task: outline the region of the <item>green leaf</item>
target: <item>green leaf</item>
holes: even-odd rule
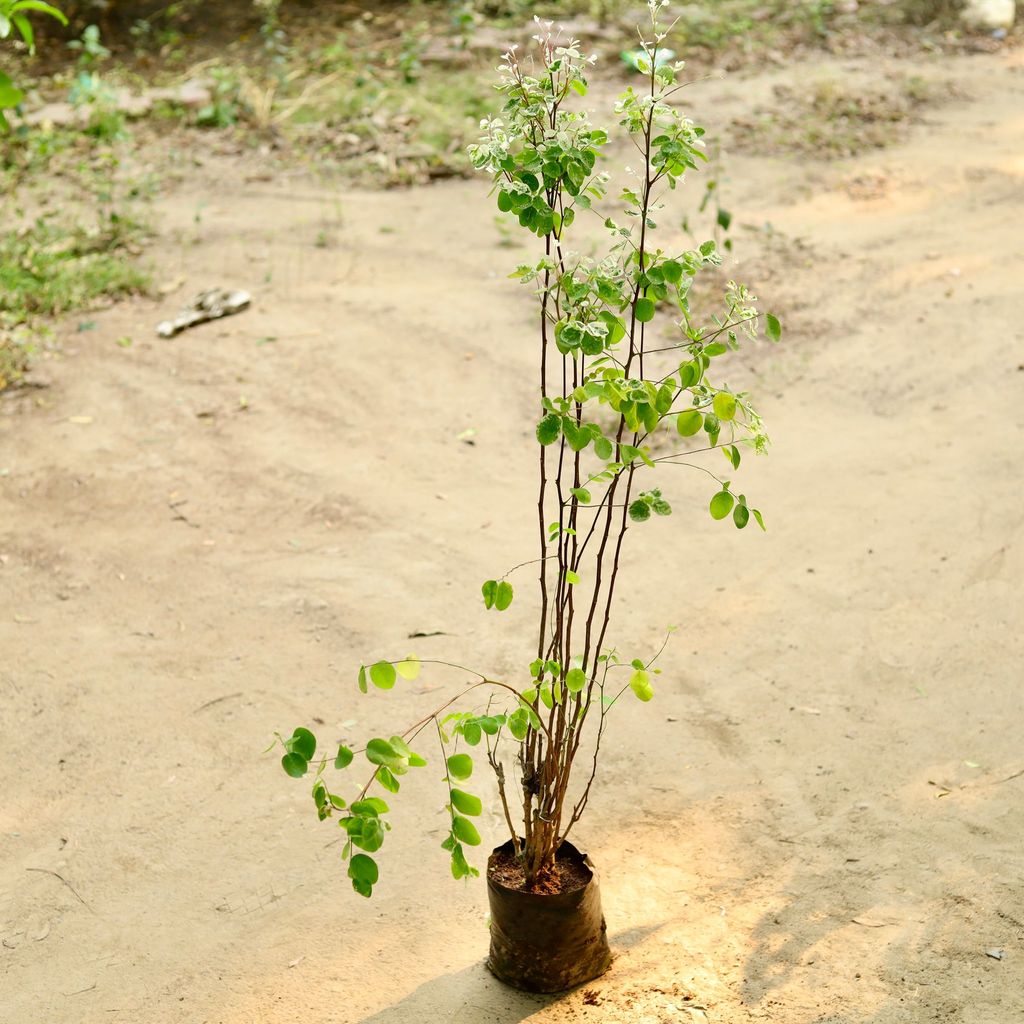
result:
[[[500,191],[498,195],[497,204],[500,211],[504,213],[510,211],[513,205],[512,201],[512,197],[507,191]]]
[[[34,35],[32,27],[28,20],[24,15],[18,14],[14,14],[11,19],[17,27],[31,55],[35,55]]]
[[[361,816],[373,816],[375,817],[388,812],[389,808],[383,799],[376,797],[368,797],[352,804],[351,811],[355,814]]]
[[[354,819],[355,824],[345,826],[351,840],[354,845],[367,852],[372,853],[380,849],[384,841],[384,829],[380,821],[374,816]]]
[[[352,762],[354,755],[352,750],[346,746],[340,744],[334,763],[335,769],[344,769]]]
[[[721,421],[730,421],[735,417],[737,405],[735,397],[730,393],[722,391],[715,394],[713,401],[713,408],[715,413]]]
[[[452,822],[452,830],[459,840],[469,845],[474,846],[480,845],[481,838],[474,824],[467,818],[454,814]]]
[[[371,763],[388,767],[403,766],[404,759],[389,741],[381,738],[374,738],[368,742],[365,752],[367,758]]]
[[[641,701],[646,702],[650,701],[654,695],[654,691],[650,681],[649,675],[646,670],[641,669],[634,672],[630,679],[629,686],[634,693]]]
[[[287,751],[297,753],[307,761],[312,760],[315,754],[317,742],[315,737],[309,730],[299,727],[294,730],[293,734],[285,744]]]
[[[395,663],[395,668],[398,674],[404,679],[408,681],[414,681],[419,675],[421,667],[421,661],[414,655],[410,654],[402,661]]]
[[[555,442],[561,434],[562,426],[562,418],[554,414],[549,414],[542,419],[538,424],[536,430],[536,435],[537,439],[541,445],[546,446]]]
[[[363,854],[356,854],[350,859],[348,870],[348,876],[353,879],[359,879],[372,885],[377,883],[379,876],[377,864],[372,858]]]
[[[13,108],[18,106],[24,98],[24,92],[16,87],[8,76],[0,71],[0,108]]]
[[[694,362],[690,361],[680,364],[679,371],[681,388],[685,389],[690,387],[698,381],[700,377],[700,371]]]
[[[743,504],[737,504],[733,511],[733,517],[735,526],[739,529],[743,529],[748,523],[750,516],[749,510]]]
[[[456,879],[475,876],[478,872],[468,864],[462,846],[454,842],[451,848],[451,869],[453,877]]]
[[[766,335],[772,342],[778,342],[781,337],[781,325],[779,320],[771,313],[766,313],[766,325],[765,327]]]
[[[390,769],[381,764],[377,769],[375,776],[380,785],[388,791],[392,793],[398,793],[400,789],[400,783]]]
[[[581,691],[586,684],[586,675],[582,669],[578,668],[573,668],[568,671],[565,678],[566,687],[570,693],[576,693]]]
[[[367,677],[365,666],[361,666],[358,675],[358,688],[364,694],[368,692]]]
[[[703,425],[703,418],[700,412],[696,410],[690,410],[680,413],[677,419],[677,430],[680,435],[686,437],[694,435],[700,430]]]
[[[766,532],[766,527],[764,523],[762,515],[760,511],[756,509],[752,509],[751,512],[753,516],[762,530]]]
[[[508,729],[515,740],[522,741],[526,737],[528,729],[529,718],[526,709],[519,708],[508,717]]]
[[[570,418],[566,418],[562,424],[562,431],[571,449],[575,452],[579,452],[586,448],[592,439],[590,431],[584,426],[578,426],[574,420]]]
[[[650,518],[651,514],[650,506],[643,499],[637,499],[630,504],[628,512],[631,519],[636,522],[642,522],[646,521]]]
[[[513,589],[511,584],[506,581],[502,581],[497,586],[494,599],[494,606],[499,611],[504,611],[510,606],[513,600]]]
[[[567,583],[572,585],[576,585],[580,583],[581,579],[577,573],[571,570],[567,570],[565,576]]]
[[[446,762],[449,775],[453,778],[461,781],[467,779],[472,775],[473,767],[472,758],[466,754],[456,754],[447,758]]]
[[[482,585],[481,590],[485,605],[485,608],[489,609],[493,607],[498,583],[494,580],[488,580]]]
[[[650,322],[654,318],[656,306],[653,300],[646,298],[641,298],[637,300],[635,312],[637,321],[643,323]]]
[[[594,450],[597,457],[603,461],[607,461],[612,458],[613,450],[613,442],[602,436],[594,439]]]
[[[25,10],[33,10],[47,14],[59,21],[64,26],[68,26],[68,19],[60,10],[52,5],[41,0],[17,0],[10,9],[14,12]]]
[[[734,504],[734,496],[728,491],[723,489],[714,495],[710,502],[710,515],[716,520],[724,519],[728,515],[732,509]]]
[[[397,676],[394,665],[385,661],[380,661],[371,666],[369,671],[370,679],[375,686],[381,689],[391,689],[395,684]]]
[[[281,763],[284,770],[288,775],[294,778],[300,778],[305,774],[308,768],[308,762],[301,754],[293,752],[285,754],[282,758]]]
[[[471,720],[464,723],[461,728],[462,735],[466,743],[470,746],[475,746],[479,744],[482,734],[482,729],[480,723],[474,720]]]
[[[479,816],[482,811],[482,803],[479,797],[458,789],[454,788],[451,791],[451,801],[456,810],[466,815],[475,816]]]
[[[584,488],[572,488],[571,492],[580,504],[589,505],[592,499],[591,493]]]

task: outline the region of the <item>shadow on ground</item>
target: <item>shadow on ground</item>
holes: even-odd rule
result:
[[[360,1020],[357,1024],[422,1024],[433,1019],[439,1006],[453,1007],[451,1016],[445,1018],[455,1024],[516,1024],[527,1019],[535,1013],[564,999],[573,992],[550,995],[534,995],[518,991],[499,982],[488,970],[483,960],[459,971],[442,975],[423,984],[401,1000]],[[609,938],[616,955],[629,950],[662,928],[661,924],[627,929]]]

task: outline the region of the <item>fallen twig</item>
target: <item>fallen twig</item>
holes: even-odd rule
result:
[[[222,696],[213,699],[203,704],[194,710],[192,714],[196,714],[216,704],[233,698],[242,696],[243,692],[242,691]]]
[[[82,904],[92,911],[91,907],[71,884],[68,880],[58,873],[49,869],[30,867],[24,869],[31,872],[45,873],[51,875],[61,881],[75,896]]]

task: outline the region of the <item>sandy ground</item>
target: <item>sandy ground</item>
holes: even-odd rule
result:
[[[929,111],[904,144],[848,162],[731,159],[730,203],[741,223],[774,225],[775,235],[738,231],[740,266],[787,322],[784,346],[745,354],[733,378],[753,389],[776,442],[770,457],[743,466],[743,487],[766,512],[770,533],[737,532],[708,520],[706,490],[687,474],[663,481],[678,514],[630,534],[635,560],[623,579],[616,643],[645,652],[678,622],[654,704],[623,707],[579,841],[598,862],[617,963],[590,993],[539,999],[504,990],[481,966],[487,939],[484,885],[452,883],[440,841],[441,800],[429,772],[404,787],[374,901],[356,898],[343,877],[335,828],[316,823],[307,790],[260,752],[275,731],[322,717],[324,738],[371,734],[424,711],[461,679],[430,670],[417,685],[361,699],[353,682],[358,662],[411,649],[509,673],[521,662],[534,611],[524,598],[501,620],[481,607],[478,582],[533,552],[532,319],[527,297],[503,276],[521,254],[501,246],[480,181],[401,193],[340,193],[307,181],[258,181],[258,165],[211,160],[159,206],[158,280],[187,279],[175,296],[109,309],[88,334],[65,325],[65,359],[42,367],[53,386],[0,406],[0,730],[0,1020],[5,1024],[277,1024],[504,1024],[560,1021],[1011,1024],[1024,1018],[1024,753],[1022,749],[1024,336],[1019,310],[1024,270],[1024,63],[1010,54],[935,61],[928,72],[958,82],[967,96]],[[151,336],[154,322],[210,282],[253,289],[253,310],[167,342]],[[689,97],[700,118],[719,127],[770,80],[701,83]]]

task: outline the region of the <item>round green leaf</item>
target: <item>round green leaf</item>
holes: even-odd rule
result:
[[[650,701],[654,695],[654,691],[647,671],[642,669],[634,672],[629,683],[630,687],[634,693],[641,701],[646,702]]]
[[[529,718],[526,709],[519,708],[508,717],[508,729],[515,740],[522,741],[526,737],[528,729]]]
[[[476,720],[466,721],[462,726],[461,731],[466,743],[471,746],[476,746],[480,742],[482,733],[481,726]]]
[[[506,581],[501,581],[497,586],[495,594],[494,603],[495,608],[499,611],[504,611],[509,607],[513,599],[513,589],[511,584]]]
[[[637,499],[630,504],[628,511],[630,518],[637,522],[642,522],[650,519],[651,511],[649,505],[641,499]]]
[[[714,495],[710,502],[710,515],[716,520],[724,519],[728,515],[732,509],[734,504],[734,497],[729,491],[723,490]]]
[[[454,815],[452,823],[452,829],[458,839],[467,844],[473,846],[480,845],[481,838],[474,824],[467,818]]]
[[[368,797],[353,803],[351,809],[354,814],[362,816],[377,816],[388,812],[389,808],[385,801],[378,797]]]
[[[677,419],[677,430],[680,435],[685,437],[694,435],[700,430],[703,424],[703,417],[697,410],[689,410],[680,413]]]
[[[562,422],[560,417],[553,414],[549,414],[542,419],[537,426],[536,431],[536,437],[540,444],[546,446],[555,442],[560,435],[562,427]]]
[[[374,738],[368,742],[365,753],[367,758],[371,763],[388,767],[401,766],[403,759],[400,754],[389,741],[379,738]]]
[[[636,318],[638,322],[645,323],[649,322],[654,318],[655,312],[655,304],[653,300],[646,298],[640,298],[636,304]]]
[[[349,862],[348,873],[349,878],[362,880],[372,885],[377,883],[379,876],[378,867],[374,859],[364,854],[355,854]]]
[[[769,313],[766,316],[766,334],[769,339],[774,342],[779,342],[781,335],[781,323],[773,314]]]
[[[294,778],[302,777],[306,772],[308,768],[308,761],[298,753],[292,752],[284,755],[281,762],[283,768],[288,775]]]
[[[737,504],[733,512],[734,525],[739,529],[743,529],[748,523],[750,516],[749,510],[743,505]]]
[[[380,661],[371,666],[369,672],[371,680],[376,687],[387,690],[392,688],[395,684],[397,676],[396,669],[391,663],[384,661]]]
[[[718,392],[714,397],[713,402],[713,406],[715,413],[721,421],[730,421],[735,417],[737,405],[735,397],[727,392]]]
[[[316,750],[317,741],[315,737],[309,730],[300,727],[295,729],[292,736],[287,743],[288,750],[298,754],[306,761],[312,760]]]
[[[566,687],[570,693],[576,693],[582,690],[586,684],[586,676],[583,670],[579,668],[573,668],[566,674],[565,681]]]
[[[456,754],[447,758],[447,764],[448,772],[451,777],[461,781],[467,779],[472,775],[473,767],[472,759],[469,755],[463,754]]]
[[[458,789],[453,788],[451,791],[451,801],[456,810],[466,815],[475,816],[479,816],[482,811],[482,803],[479,797]]]
[[[353,751],[345,745],[340,745],[334,763],[335,769],[343,769],[349,765],[353,759]]]
[[[421,663],[415,655],[409,654],[406,659],[395,664],[395,668],[398,674],[404,679],[408,681],[413,681],[418,677],[421,667]]]

